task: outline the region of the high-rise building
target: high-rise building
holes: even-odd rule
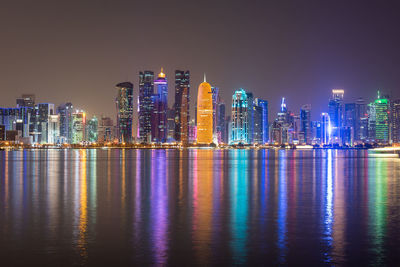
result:
[[[311,106],[310,104],[306,104],[301,107],[300,114],[300,125],[301,123],[300,132],[303,134],[304,138],[303,142],[307,144],[311,144],[312,142],[312,136],[311,117]]]
[[[395,143],[400,143],[400,99],[398,99],[391,102],[391,120],[392,130],[391,128],[392,142]]]
[[[116,85],[117,91],[116,105],[117,111],[117,135],[119,142],[132,142],[132,137],[133,115],[133,84],[129,82],[124,82]]]
[[[158,76],[158,77],[154,82],[155,87],[154,98],[154,106],[152,127],[152,134],[153,142],[161,143],[165,143],[167,139],[167,121],[168,99],[168,86],[166,76],[163,72],[162,68]]]
[[[112,119],[108,117],[102,117],[99,124],[98,129],[98,142],[109,142],[113,141],[114,137],[114,124]]]
[[[217,106],[217,110],[216,115],[217,115],[216,120],[217,120],[216,125],[216,130],[218,141],[218,143],[225,143],[225,144],[229,142],[228,139],[228,135],[229,135],[226,130],[227,126],[226,125],[226,108],[225,104],[221,101]]]
[[[38,127],[37,127],[39,134],[39,138],[37,141],[42,144],[49,143],[50,136],[51,134],[49,131],[49,116],[55,114],[54,109],[54,104],[48,103],[41,103],[36,106],[38,107],[37,116]]]
[[[204,81],[200,84],[198,89],[197,106],[197,144],[211,144],[213,141],[213,103],[211,85],[206,82],[206,78],[204,76]]]
[[[239,89],[233,94],[232,99],[232,111],[231,124],[232,122],[231,129],[231,136],[230,143],[235,144],[249,144],[250,139],[249,138],[249,116],[250,118],[249,109],[249,100],[248,98],[249,94],[243,89]]]
[[[29,107],[33,108],[35,105],[35,95],[33,94],[23,94],[19,99],[18,97],[16,101],[17,107]]]
[[[183,145],[187,145],[189,140],[189,135],[188,137],[189,131],[189,119],[190,111],[189,106],[190,98],[190,72],[186,71],[176,70],[175,73],[175,102],[174,106],[175,110],[175,140]]]
[[[175,109],[168,108],[167,113],[167,142],[170,143],[175,141]]]
[[[92,142],[92,143],[98,141],[98,120],[96,116],[93,116],[87,123],[87,128],[86,132],[87,138],[86,136],[87,141]]]
[[[154,107],[154,72],[150,71],[139,72],[139,138],[141,142],[148,143],[152,143],[152,128],[156,128],[155,125],[152,127],[152,123]]]
[[[349,145],[353,145],[354,139],[355,141],[356,123],[356,103],[346,103],[344,109],[344,129],[342,130],[343,142],[344,143]]]
[[[78,144],[84,141],[85,141],[86,118],[86,114],[85,112],[80,110],[76,110],[72,115],[72,144]]]
[[[365,141],[368,137],[368,124],[367,126],[368,120],[367,107],[365,102],[364,99],[360,98],[356,100],[355,107],[355,117],[354,140],[357,142],[361,142]]]
[[[260,110],[261,114],[261,129],[262,133],[261,142],[259,142],[264,144],[268,142],[269,138],[269,131],[268,112],[268,101],[257,98],[256,98],[254,102],[255,106],[256,106],[262,109]]]
[[[60,131],[59,133],[60,127],[60,118],[59,114],[55,115],[49,115],[48,134],[48,143],[53,144],[60,144]]]
[[[376,134],[376,107],[374,103],[370,103],[367,107],[368,121],[368,137],[367,142],[371,142],[371,143],[375,142]]]
[[[217,128],[218,128],[218,122],[219,116],[218,111],[219,113],[219,107],[221,100],[219,93],[219,88],[217,87],[211,87],[212,95],[213,116],[213,142],[217,144],[218,143],[220,142],[220,133]]]
[[[72,119],[73,107],[72,103],[66,103],[59,106],[58,105],[57,112],[60,116],[59,121],[60,128],[59,130],[60,136],[64,138],[64,141],[65,139],[67,143],[70,143],[72,139]]]
[[[329,114],[327,113],[321,113],[321,139],[320,143],[324,145],[326,145],[330,143],[331,126]]]
[[[375,141],[379,143],[388,143],[389,141],[389,100],[386,98],[382,98],[378,90],[378,98],[374,101],[376,115],[375,134]]]
[[[342,89],[333,89],[332,92],[332,96],[329,102],[328,109],[330,110],[328,111],[330,119],[332,132],[331,131],[331,135],[332,143],[342,144],[341,135],[341,128],[343,125],[343,106],[344,90]]]
[[[0,125],[0,141],[5,141],[6,139],[6,135],[5,137],[6,130],[4,125]]]

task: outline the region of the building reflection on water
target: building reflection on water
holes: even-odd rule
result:
[[[391,263],[397,258],[395,245],[400,241],[399,219],[400,187],[398,180],[400,176],[399,159],[367,158],[364,151],[319,150],[315,151],[263,150],[209,150],[205,149],[173,150],[29,150],[0,152],[0,230],[2,234],[0,256],[10,262],[23,262],[21,255],[31,258],[34,263],[50,264],[62,261],[67,265],[136,263],[146,265],[180,265],[195,262],[199,265],[208,265],[212,263],[253,264],[362,264],[381,265]]]

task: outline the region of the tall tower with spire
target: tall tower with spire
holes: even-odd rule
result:
[[[155,89],[154,96],[154,105],[152,125],[152,136],[153,140],[151,141],[158,143],[162,143],[166,142],[167,136],[167,121],[168,99],[168,86],[166,76],[163,72],[163,68],[161,68],[161,72],[158,74],[158,78],[154,82]]]
[[[213,141],[213,112],[212,93],[211,86],[206,80],[206,76],[204,73],[204,81],[200,84],[198,89],[197,108],[197,143],[202,144],[211,144]]]

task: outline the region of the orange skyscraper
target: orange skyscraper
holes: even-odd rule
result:
[[[204,77],[204,81],[200,84],[198,89],[197,108],[197,144],[211,144],[213,141],[213,115],[212,94],[211,85],[206,82],[205,74]]]

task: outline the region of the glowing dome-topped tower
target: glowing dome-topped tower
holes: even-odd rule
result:
[[[198,89],[197,108],[197,144],[211,144],[213,141],[213,115],[212,94],[211,85],[206,82],[206,78],[204,74],[204,81],[200,84]]]

